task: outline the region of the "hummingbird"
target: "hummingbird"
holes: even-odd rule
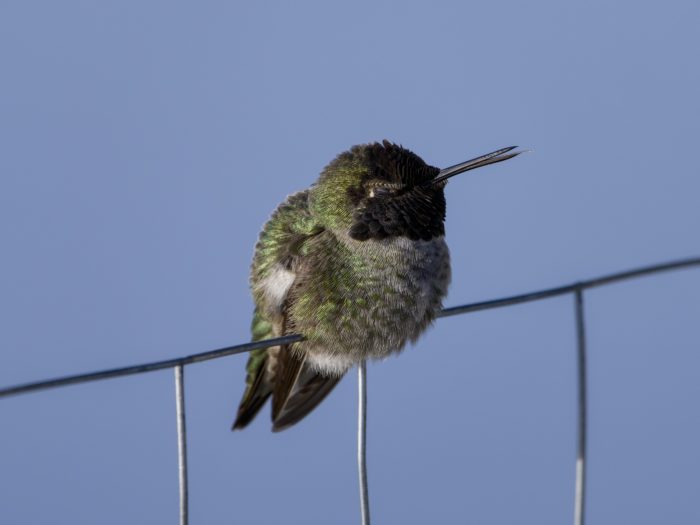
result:
[[[272,432],[282,431],[300,421],[326,397],[349,369],[367,359],[382,359],[401,351],[408,341],[415,342],[441,311],[451,278],[450,255],[444,238],[446,205],[444,190],[449,178],[467,171],[513,158],[521,153],[513,145],[443,169],[426,164],[418,155],[385,139],[380,143],[357,145],[342,153],[323,169],[317,181],[305,190],[292,194],[279,205],[263,228],[256,245],[251,270],[250,283],[255,305],[251,327],[253,342],[292,334],[303,334],[303,341],[251,351],[247,366],[246,385],[233,427],[234,431],[246,427],[272,396]]]

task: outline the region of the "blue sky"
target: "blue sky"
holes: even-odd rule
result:
[[[448,306],[548,287],[635,266],[699,254],[700,181],[695,154],[700,133],[699,4],[693,1],[655,2],[357,2],[349,3],[119,2],[5,0],[0,7],[0,244],[0,385],[189,354],[247,340],[252,304],[246,283],[251,254],[260,227],[285,195],[310,185],[327,162],[350,145],[388,138],[413,150],[431,164],[443,167],[512,143],[534,150],[532,154],[455,179],[448,188],[447,237],[454,265]],[[566,523],[572,516],[575,439],[575,348],[572,299],[563,297],[532,304],[440,320],[416,345],[397,358],[369,366],[369,456],[372,511],[376,523]],[[691,523],[700,520],[697,507],[700,429],[700,271],[690,270],[593,290],[586,297],[590,367],[589,522],[593,524]],[[174,523],[178,511],[173,377],[168,371],[0,400],[0,520],[4,523]],[[238,356],[186,368],[192,523],[358,523],[355,468],[355,377],[348,377],[312,416],[290,431],[272,435],[267,412],[243,433],[228,431],[242,388],[245,358]]]

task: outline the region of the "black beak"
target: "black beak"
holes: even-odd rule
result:
[[[454,176],[467,171],[491,164],[504,161],[512,158],[524,152],[523,151],[511,152],[518,146],[513,146],[504,148],[498,150],[455,165],[441,170],[436,178],[431,181],[432,184],[438,184]]]

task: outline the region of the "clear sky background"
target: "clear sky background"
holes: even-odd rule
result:
[[[697,154],[700,131],[700,4],[696,0],[661,2],[286,2],[2,0],[0,18],[0,385],[173,357],[246,341],[252,307],[247,280],[252,249],[261,226],[285,195],[308,186],[332,157],[354,144],[389,138],[442,167],[514,143],[535,152],[458,178],[448,185],[447,235],[455,274],[446,306],[478,301],[566,283],[636,266],[700,254],[700,177]],[[563,298],[442,320],[402,356],[369,366],[369,475],[375,523],[562,524],[572,518],[575,441],[575,336],[572,298]],[[699,523],[700,419],[700,270],[687,270],[590,291],[586,296],[590,368],[589,521],[595,525]],[[0,400],[0,521],[4,524],[171,524],[177,520],[177,475],[173,373],[166,371]],[[358,523],[355,459],[356,381],[352,373],[302,425],[272,435],[267,411],[241,434],[228,431],[243,387],[245,356],[235,356],[186,368],[192,524]]]

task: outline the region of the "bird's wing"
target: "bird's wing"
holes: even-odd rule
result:
[[[239,406],[233,429],[241,429],[249,424],[265,403],[272,391],[268,370],[276,359],[280,346],[251,351],[246,368],[247,373],[245,390]],[[272,330],[272,324],[263,318],[256,307],[253,317],[252,327],[253,341],[271,338],[275,336]]]
[[[288,313],[293,300],[289,292],[300,283],[309,267],[305,254],[308,241],[324,231],[308,211],[308,190],[290,196],[274,213],[263,229],[256,247],[251,276],[251,281],[256,307],[252,324],[253,340],[269,339],[290,333]],[[292,350],[292,345],[283,345],[251,352],[247,367],[246,387],[233,428],[238,429],[244,428],[255,416],[262,407],[269,396],[273,395],[273,430],[277,431],[296,423],[320,403],[338,382],[339,378],[319,375],[304,364],[304,356]]]

